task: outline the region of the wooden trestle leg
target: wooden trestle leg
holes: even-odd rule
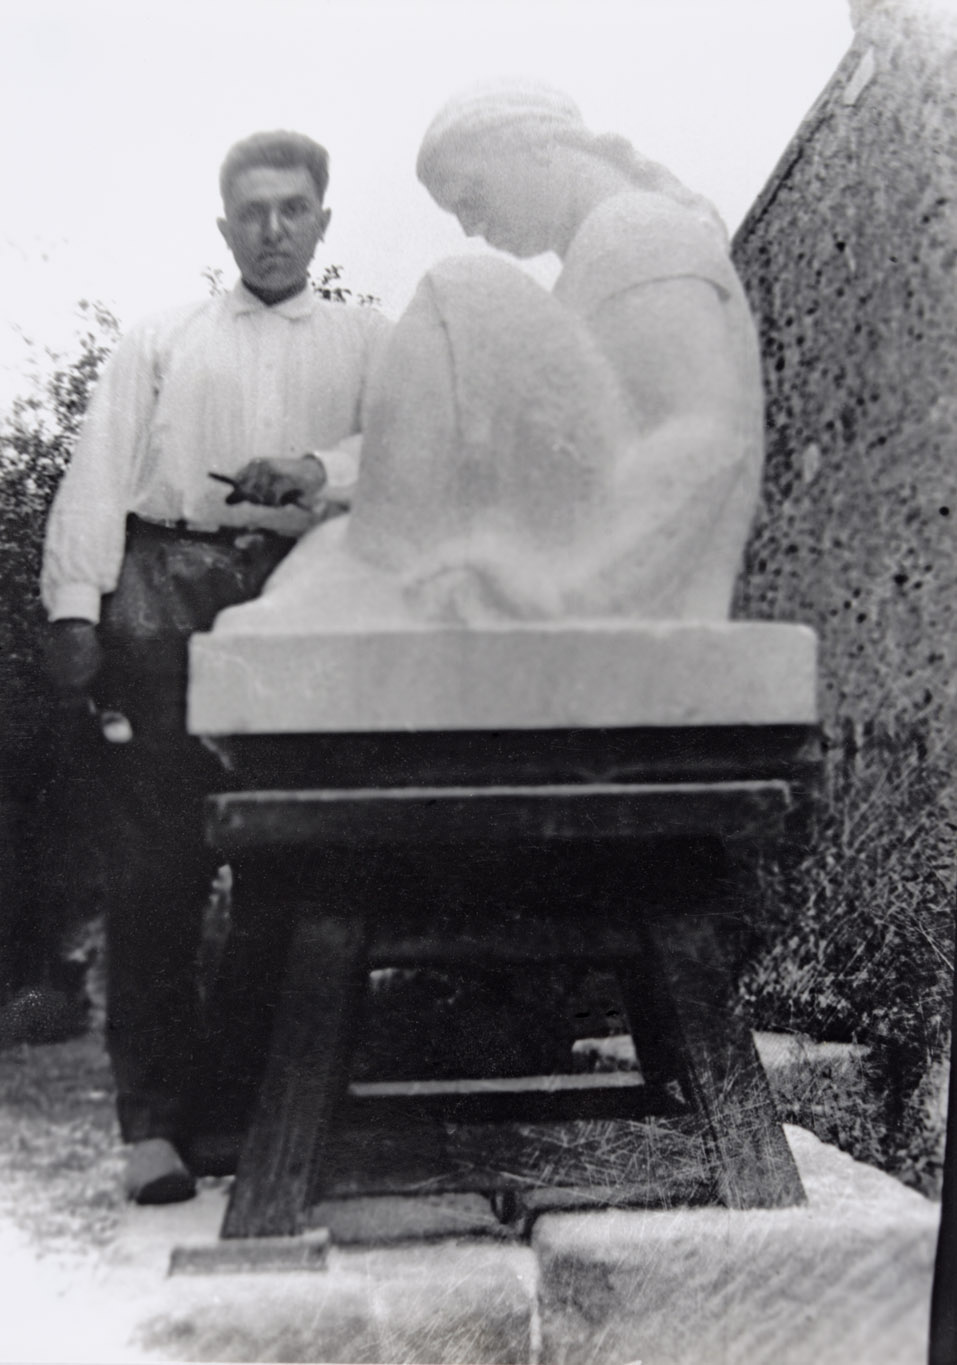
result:
[[[292,935],[268,1064],[242,1151],[221,1235],[225,1238],[285,1236],[299,1234],[307,1205],[315,1157],[326,1150],[332,1121],[345,1096],[359,1007],[367,981],[367,915],[355,904],[339,916],[299,907]]]
[[[711,1154],[718,1196],[727,1207],[736,1209],[784,1207],[806,1202],[796,1164],[775,1113],[770,1089],[747,1023],[732,1012],[730,982],[712,915],[678,914],[650,921],[647,927],[648,952],[634,970],[621,974],[621,986],[640,1061],[652,1080],[669,1071],[678,1078],[689,1102],[701,1116],[704,1137]]]

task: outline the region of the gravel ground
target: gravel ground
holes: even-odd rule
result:
[[[135,1360],[124,1344],[125,1332],[115,1305],[102,1286],[103,1254],[115,1236],[124,1204],[121,1191],[122,1151],[114,1114],[112,1083],[101,1030],[95,1029],[81,1037],[57,1044],[13,1047],[0,1052],[0,1272],[3,1278],[3,1311],[0,1315],[0,1362],[102,1362]]]
[[[112,1081],[100,1030],[66,1042],[39,1046],[20,1045],[0,1055],[0,1216],[19,1230],[39,1254],[85,1258],[94,1255],[113,1238],[123,1204],[120,1186],[122,1155],[114,1111]]]

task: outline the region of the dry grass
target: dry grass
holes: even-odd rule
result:
[[[806,844],[751,866],[753,895],[746,913],[756,929],[748,945],[740,992],[756,1027],[808,1034],[817,1040],[860,1041],[871,1048],[873,1104],[863,1106],[855,1125],[834,1134],[852,1153],[887,1168],[929,1194],[938,1191],[943,1147],[943,1124],[939,1101],[940,1079],[949,1054],[953,979],[954,833],[944,756],[929,750],[925,732],[916,726],[904,733],[871,728],[861,736],[848,735],[828,753],[826,790]]]

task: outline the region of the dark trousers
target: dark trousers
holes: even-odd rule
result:
[[[107,746],[106,764],[114,814],[107,910],[107,1040],[118,1093],[118,1115],[124,1141],[157,1137],[182,1140],[203,1045],[198,976],[203,907],[220,860],[203,838],[203,799],[211,791],[229,789],[229,776],[214,755],[185,731],[188,636],[209,629],[220,609],[256,597],[266,579],[295,542],[269,533],[202,535],[156,527],[130,518],[123,569],[116,592],[104,600],[101,632],[107,661],[96,686],[98,704],[124,712],[133,727],[132,741]]]

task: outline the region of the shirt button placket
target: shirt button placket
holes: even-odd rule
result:
[[[264,454],[275,458],[283,453],[279,448],[281,424],[279,374],[285,320],[280,316],[271,316],[268,321],[273,325],[267,328],[262,366],[262,398],[260,426],[260,442]]]

